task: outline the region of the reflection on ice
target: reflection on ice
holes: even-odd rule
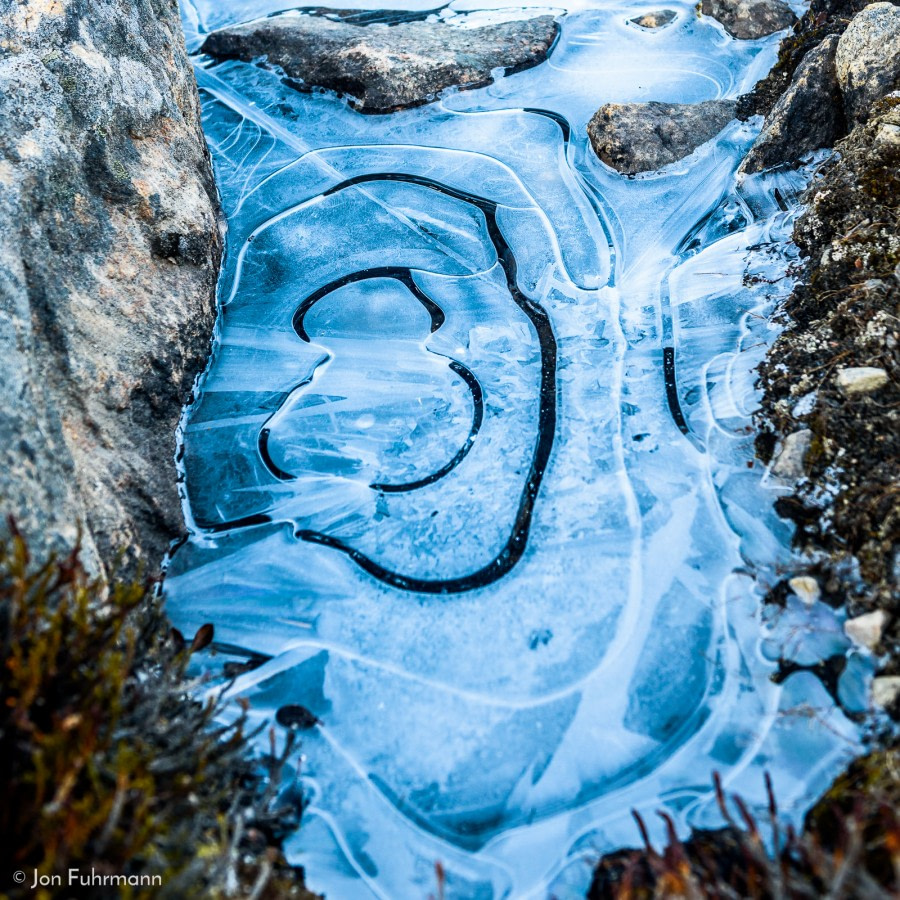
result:
[[[737,122],[690,158],[659,173],[628,180],[603,167],[586,148],[586,120],[603,101],[644,99],[693,102],[744,90],[771,60],[774,41],[733,42],[684,3],[671,27],[651,33],[628,24],[641,5],[572,6],[550,63],[426,107],[383,117],[360,116],[334,95],[297,93],[263,68],[240,63],[198,64],[205,119],[230,228],[216,351],[183,427],[184,490],[194,537],[174,556],[168,586],[170,614],[186,628],[211,620],[222,643],[268,659],[232,687],[261,721],[285,704],[304,704],[323,721],[303,742],[304,824],[288,849],[328,897],[421,897],[434,890],[434,862],[443,862],[449,897],[578,896],[596,852],[636,840],[628,810],[667,807],[682,828],[717,824],[710,774],[716,769],[751,802],[762,802],[762,771],[770,769],[784,810],[797,816],[855,746],[856,732],[806,665],[847,651],[833,613],[796,604],[762,622],[758,601],[789,557],[789,532],[770,510],[774,488],[752,460],[753,370],[772,334],[764,316],[789,288],[790,226],[805,173],[772,174],[737,184],[733,175],[755,132]],[[184,9],[189,34],[280,9],[262,1],[198,3]],[[840,702],[857,709],[866,664],[851,659],[839,681]],[[777,684],[770,677],[786,659],[800,668]],[[797,629],[816,633],[797,657]]]

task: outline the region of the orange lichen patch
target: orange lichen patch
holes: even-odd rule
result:
[[[35,31],[44,19],[61,17],[65,13],[66,5],[62,0],[19,0],[16,10],[12,13],[11,20],[12,30],[30,31]]]

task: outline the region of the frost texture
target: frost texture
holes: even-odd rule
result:
[[[855,748],[857,733],[812,674],[800,670],[778,686],[770,680],[779,656],[806,665],[847,648],[835,615],[791,601],[786,611],[761,622],[758,599],[789,559],[789,532],[770,510],[776,487],[752,461],[753,369],[774,333],[764,317],[789,289],[790,228],[806,172],[759,176],[736,185],[734,173],[756,132],[736,122],[693,156],[656,174],[627,180],[601,165],[586,146],[586,122],[601,103],[640,100],[696,102],[746,91],[774,60],[774,41],[733,42],[682,3],[676,24],[655,33],[633,27],[634,5],[573,6],[549,63],[475,91],[448,94],[435,104],[385,117],[361,116],[331,93],[298,94],[260,66],[197,60],[208,135],[230,228],[215,354],[183,426],[184,491],[193,536],[174,556],[168,585],[170,615],[185,629],[212,620],[226,658],[255,662],[231,689],[261,722],[286,703],[306,706],[323,721],[304,738],[301,776],[309,806],[289,852],[329,898],[420,897],[436,892],[435,861],[446,869],[448,898],[581,896],[596,853],[636,841],[628,810],[667,808],[682,828],[717,825],[710,775],[716,769],[750,801],[762,802],[763,769],[771,770],[781,805],[796,816]],[[196,49],[205,30],[271,13],[277,4],[206,2],[184,8],[188,40]],[[840,682],[845,705],[863,703],[866,662],[857,660]],[[813,634],[816,659],[794,658],[798,634]]]

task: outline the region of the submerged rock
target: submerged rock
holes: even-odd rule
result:
[[[670,24],[676,19],[677,15],[675,11],[668,9],[663,9],[645,13],[629,20],[632,23],[642,28],[650,30],[662,28]]]
[[[781,0],[702,0],[701,9],[702,14],[713,18],[720,22],[728,33],[738,39],[757,39],[792,26],[797,20],[789,6]]]
[[[198,101],[176,6],[139,0],[71,0],[67,3],[7,4],[12,12],[0,19],[0,382],[0,514],[13,514],[35,551],[71,548],[81,525],[84,558],[96,572],[124,552],[128,562],[144,561],[154,570],[170,540],[184,529],[174,463],[176,425],[194,377],[205,356],[211,332],[220,241],[216,194],[200,125]]]
[[[358,109],[370,112],[388,112],[425,103],[450,86],[472,88],[491,84],[494,70],[501,67],[509,73],[534,66],[545,60],[557,36],[558,26],[550,15],[475,28],[463,28],[440,22],[409,22],[390,26],[382,24],[358,25],[310,15],[284,14],[209,34],[201,51],[218,58],[235,58],[247,61],[262,57],[305,86],[331,89],[354,96]]]
[[[753,173],[798,159],[804,153],[831,146],[843,130],[840,89],[838,85],[835,64],[838,37],[833,35],[827,37],[805,57],[795,72],[790,84],[767,117],[762,131],[740,167],[739,173]]]
[[[607,104],[601,107],[588,123],[588,133],[593,149],[603,162],[620,172],[630,174],[658,169],[687,156],[722,130],[734,118],[735,102],[730,100],[717,100],[693,104],[673,104],[656,102],[620,104]]]
[[[839,40],[835,60],[838,80],[844,97],[844,107],[848,120],[852,123],[866,121],[872,103],[884,97],[900,85],[900,8],[888,2],[879,2],[866,7],[855,16]]]

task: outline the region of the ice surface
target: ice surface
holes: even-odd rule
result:
[[[197,58],[205,125],[230,226],[216,345],[196,403],[185,412],[181,466],[191,538],[173,557],[167,584],[170,615],[185,630],[213,620],[221,647],[264,663],[238,678],[229,692],[249,699],[253,720],[269,720],[282,704],[305,704],[324,724],[305,734],[296,769],[309,804],[288,853],[329,898],[420,898],[436,891],[434,862],[442,862],[450,898],[582,897],[596,854],[637,840],[629,809],[668,809],[681,829],[719,823],[710,783],[715,769],[752,804],[763,803],[763,770],[770,770],[785,815],[796,818],[857,746],[857,731],[805,666],[848,650],[833,612],[791,602],[783,613],[761,615],[759,599],[790,560],[789,531],[770,509],[777,490],[754,461],[750,417],[756,401],[753,370],[775,333],[765,316],[789,289],[790,228],[808,169],[735,181],[734,174],[756,131],[737,121],[692,156],[657,174],[625,179],[598,162],[586,145],[586,120],[604,102],[653,99],[691,103],[744,91],[771,64],[777,39],[735,42],[681,1],[674,25],[653,33],[628,25],[648,4],[571,4],[549,63],[421,108],[381,117],[359,115],[333,93],[297,93],[264,67]],[[281,3],[185,1],[186,32],[194,49],[206,30],[276,12]],[[854,655],[839,686],[842,703],[856,710],[864,694],[867,660]],[[456,3],[441,15],[508,15],[501,3]],[[801,667],[779,685],[770,678],[782,658]]]

